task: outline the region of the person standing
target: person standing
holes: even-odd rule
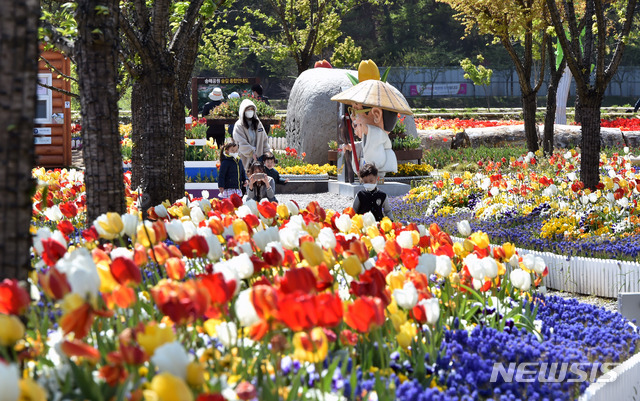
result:
[[[236,121],[233,134],[233,139],[239,146],[239,154],[244,166],[248,166],[255,161],[261,156],[267,152],[271,151],[269,144],[267,135],[264,128],[257,115],[255,103],[248,99],[244,99],[241,103],[239,109],[239,119]]]
[[[243,193],[242,189],[248,184],[243,164],[238,155],[238,145],[232,141],[227,143],[220,149],[220,165],[218,179],[219,197],[223,199],[229,198],[232,194],[236,194],[242,198]]]
[[[210,139],[214,139],[217,145],[218,149],[221,149],[224,143],[225,135],[225,125],[213,119],[207,119],[207,135]],[[203,117],[207,117],[214,108],[222,103],[224,97],[221,88],[215,87],[209,95],[211,101],[205,104],[202,114]]]
[[[268,105],[270,105],[269,99],[263,95],[263,89],[262,85],[258,84],[254,84],[251,89],[252,89],[253,96],[254,98],[263,102]],[[270,132],[270,124],[265,124],[264,127],[267,134],[268,136]]]

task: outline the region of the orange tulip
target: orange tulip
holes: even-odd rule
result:
[[[185,265],[184,261],[180,258],[172,257],[165,262],[165,267],[168,277],[174,280],[182,280],[186,274]]]
[[[64,340],[61,346],[61,350],[69,357],[81,357],[85,358],[93,363],[97,363],[100,358],[100,352],[95,348],[81,341],[75,339],[73,340]]]
[[[62,273],[54,267],[52,267],[45,273],[38,273],[38,283],[48,297],[57,300],[62,299],[65,295],[71,291],[70,285],[67,280],[66,274]]]
[[[131,259],[124,257],[116,257],[111,263],[111,273],[117,282],[122,285],[134,284],[135,285],[139,284],[142,280],[141,274],[140,270]]]
[[[384,306],[381,300],[375,297],[364,296],[357,299],[347,307],[347,310],[345,314],[345,321],[348,326],[360,332],[364,333],[368,332],[373,328],[379,327],[383,325],[385,320],[384,310]]]
[[[269,320],[272,318],[277,318],[278,314],[278,295],[275,289],[268,285],[255,285],[251,291],[251,301],[259,317],[264,320]]]

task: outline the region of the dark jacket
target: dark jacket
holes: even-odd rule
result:
[[[227,188],[242,189],[244,183],[247,179],[242,161],[237,158],[222,156],[225,158],[221,159],[218,177],[218,188]]]
[[[208,119],[207,122],[208,129],[207,130],[207,136],[215,138],[216,137],[220,137],[224,138],[225,134],[225,125],[218,122],[214,120]],[[222,100],[218,100],[216,101],[211,101],[205,104],[202,114],[203,117],[206,117],[214,108],[222,103]]]
[[[382,220],[385,216],[393,219],[390,206],[388,202],[387,196],[384,192],[380,191],[377,188],[372,191],[362,190],[357,193],[354,201],[353,208],[356,214],[364,214],[368,212],[372,213],[377,221]]]
[[[280,184],[284,185],[286,184],[286,180],[281,178],[278,172],[275,168],[271,169],[270,169],[265,166],[265,172],[268,176],[272,178],[276,184]]]

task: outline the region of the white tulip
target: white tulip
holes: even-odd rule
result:
[[[269,242],[265,247],[265,252],[271,252],[275,250],[279,253],[282,258],[284,258],[285,254],[284,249],[281,243],[277,241],[272,241],[274,242]]]
[[[629,202],[627,197],[620,198],[622,199],[617,200],[618,205],[622,207],[622,208],[626,208],[629,206]]]
[[[292,250],[298,248],[299,244],[299,231],[291,228],[285,227],[280,230],[279,233],[280,241],[284,248]]]
[[[242,279],[247,279],[251,277],[254,273],[254,268],[253,263],[250,258],[248,254],[243,253],[230,259],[228,262],[233,268],[235,268],[238,273],[238,276]]]
[[[492,187],[490,191],[489,191],[492,197],[493,195],[494,197],[498,195],[499,193],[499,189],[496,187]]]
[[[439,301],[438,298],[431,298],[429,299],[425,299],[419,302],[420,305],[422,305],[426,313],[427,321],[428,324],[433,325],[438,321],[440,313]]]
[[[258,202],[252,199],[248,199],[244,201],[244,205],[246,205],[251,211],[251,213],[256,215],[257,217],[260,213],[260,211],[258,209]],[[237,210],[236,213],[237,215]]]
[[[136,237],[136,231],[138,223],[138,216],[133,214],[126,213],[121,215],[121,218],[123,222],[123,229],[120,235],[125,234],[130,237]]]
[[[249,204],[244,204],[239,207],[236,211],[236,215],[241,218],[243,218],[251,214],[259,215],[257,213],[253,213],[252,209],[247,205]],[[254,203],[257,211],[257,203],[253,200],[249,200]]]
[[[183,224],[180,220],[174,219],[165,223],[165,229],[169,237],[173,242],[180,243],[186,241],[186,237],[185,230]]]
[[[262,251],[264,251],[267,244],[271,242],[277,241],[281,238],[279,236],[278,227],[272,226],[266,229],[255,232],[253,236],[253,239],[257,247]]]
[[[71,292],[80,295],[82,298],[86,298],[88,294],[92,297],[97,296],[101,283],[97,268],[89,251],[85,248],[78,248],[72,252],[67,253],[57,262],[55,266],[61,273],[65,273],[71,288]]]
[[[413,247],[413,237],[411,231],[403,231],[396,237],[396,241],[401,248],[405,249],[409,249]]]
[[[238,333],[237,325],[233,322],[223,322],[216,327],[216,331],[218,340],[227,348],[230,348],[236,345],[237,341]]]
[[[123,247],[118,247],[114,249],[110,252],[110,256],[112,260],[114,260],[119,257],[123,257],[132,260],[134,259],[134,255],[133,251],[127,248]]]
[[[197,226],[200,222],[204,221],[206,217],[205,216],[201,208],[197,206],[191,209],[190,216],[193,223]]]
[[[235,308],[235,312],[237,317],[240,322],[241,326],[248,327],[260,321],[260,319],[251,301],[251,289],[246,289],[239,293],[236,299]]]
[[[285,203],[290,215],[298,215],[299,213],[299,209],[295,203],[292,201],[290,200]]]
[[[182,344],[178,341],[174,341],[162,345],[155,349],[150,361],[162,372],[167,372],[184,380],[187,374],[187,366],[189,363],[189,356]]]
[[[58,205],[53,205],[53,206],[46,209],[43,213],[48,219],[55,222],[63,219],[64,217],[61,211],[60,210]]]
[[[531,279],[530,274],[521,269],[517,269],[512,271],[510,275],[510,279],[513,286],[523,291],[528,291],[531,286]]]
[[[216,263],[213,267],[213,273],[221,273],[224,277],[225,281],[233,281],[237,283],[240,281],[240,278],[237,271],[231,267],[227,261],[225,261]],[[236,285],[236,294],[239,290],[240,285]]]
[[[115,239],[119,233],[114,233],[110,231],[106,231],[103,227],[103,224],[109,228],[110,224],[106,213],[101,215],[94,221],[93,225],[101,238],[108,239]]]
[[[207,243],[209,249],[207,254],[207,258],[213,261],[219,260],[222,256],[222,247],[220,242],[217,236],[212,233],[208,227],[202,227],[198,229],[198,234],[204,237]]]
[[[467,267],[472,277],[478,280],[483,280],[486,276],[483,263],[481,261],[475,254],[471,254],[464,258],[463,262]]]
[[[202,190],[201,193],[201,197],[204,199],[209,199],[209,197],[210,195],[208,190]]]
[[[343,214],[335,220],[335,224],[336,226],[341,232],[346,233],[350,231],[351,227],[351,217],[347,214]]]
[[[403,289],[397,289],[393,291],[393,297],[396,301],[397,305],[401,308],[407,310],[411,309],[417,304],[418,300],[418,294],[414,284],[410,280],[404,284]]]
[[[484,281],[473,278],[472,283],[473,287],[476,291],[481,289],[483,285],[483,282]]]
[[[193,236],[197,234],[197,228],[192,221],[188,220],[182,223],[184,229],[186,241],[190,240]]]
[[[335,235],[333,231],[330,227],[325,227],[320,230],[318,235],[317,240],[323,248],[328,249],[332,249],[336,247],[337,243]]]
[[[542,257],[536,256],[534,262],[533,269],[536,273],[541,274],[543,273],[546,267],[546,263]]]
[[[570,181],[574,181],[578,178],[577,177],[576,173],[572,172],[571,172],[567,174],[567,179]]]
[[[44,251],[44,248],[42,244],[42,241],[47,239],[51,237],[53,235],[52,234],[51,230],[47,227],[42,227],[44,228],[39,228],[36,233],[33,240],[33,246],[37,253],[41,255]]]
[[[450,257],[446,255],[440,255],[436,257],[436,266],[435,273],[442,277],[447,277],[451,274],[452,268],[452,263]]]
[[[418,263],[415,270],[421,273],[426,275],[428,277],[436,272],[437,266],[437,257],[432,254],[426,253],[420,255],[418,259]]]
[[[386,242],[383,236],[377,236],[371,239],[371,244],[375,251],[378,253],[382,252],[384,250]]]
[[[517,255],[515,254],[513,254],[509,261],[509,265],[514,268],[517,268],[519,265],[519,259]]]
[[[535,255],[531,254],[528,254],[523,256],[523,263],[526,268],[526,269],[530,270],[530,271],[534,269],[535,263]]]
[[[17,401],[20,396],[20,390],[19,385],[20,375],[18,367],[16,364],[8,364],[0,360],[0,389],[3,389],[0,393],[0,401]]]
[[[488,257],[484,257],[486,258],[481,259],[484,268],[485,276],[492,279],[496,277],[498,274],[498,267],[496,262],[494,258]]]
[[[368,212],[362,215],[363,220],[363,224],[364,228],[369,228],[367,227],[375,226],[377,223],[374,216],[371,212]]]
[[[595,203],[598,199],[598,197],[597,193],[593,192],[588,195],[589,200],[591,203]]]
[[[471,229],[469,222],[466,220],[462,220],[458,222],[457,223],[457,229],[460,234],[462,237],[466,237],[470,236],[472,232]]]
[[[168,212],[165,206],[161,204],[155,206],[154,209],[156,215],[161,218],[165,218],[168,217]]]

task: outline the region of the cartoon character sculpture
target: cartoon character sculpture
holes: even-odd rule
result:
[[[356,152],[353,159],[355,170],[358,171],[360,166],[365,163],[374,163],[378,169],[381,179],[388,172],[397,172],[397,161],[388,134],[394,127],[397,121],[398,113],[409,115],[413,114],[404,96],[391,85],[380,80],[379,67],[371,60],[361,62],[357,72],[360,83],[334,96],[331,99],[348,105],[354,132],[360,141],[354,142],[355,150],[352,145],[346,145],[344,150]]]

